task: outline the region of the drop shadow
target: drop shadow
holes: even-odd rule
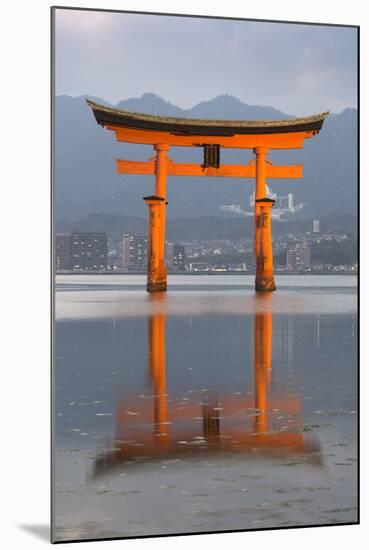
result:
[[[49,525],[19,525],[20,528],[32,534],[38,538],[44,541],[49,543],[50,541],[50,529]]]

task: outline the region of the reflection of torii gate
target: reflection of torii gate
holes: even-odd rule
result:
[[[254,397],[232,394],[218,397],[204,394],[200,400],[173,400],[168,396],[166,386],[165,334],[166,312],[157,312],[149,317],[149,345],[148,368],[154,395],[120,399],[117,409],[116,435],[112,451],[107,451],[95,460],[94,475],[98,475],[123,462],[134,460],[151,460],[184,456],[203,456],[207,453],[228,452],[242,454],[257,452],[263,456],[281,456],[299,455],[315,463],[320,462],[319,444],[301,432],[301,399],[296,396],[272,396],[271,391],[272,357],[272,314],[268,312],[256,313],[254,321]],[[288,417],[288,432],[281,425],[281,417]]]
[[[288,166],[274,166],[266,157],[270,149],[303,148],[304,140],[318,134],[328,113],[295,119],[267,121],[205,120],[180,118],[134,113],[112,108],[87,100],[88,105],[92,108],[97,122],[108,129],[114,131],[117,141],[152,145],[156,152],[155,157],[145,161],[117,160],[117,172],[123,174],[148,174],[155,175],[155,194],[144,198],[149,208],[149,250],[147,291],[166,291],[167,279],[165,260],[166,176],[206,176],[256,178],[254,212],[255,218],[254,247],[256,263],[256,274],[255,287],[257,291],[275,291],[273,265],[270,212],[274,201],[267,198],[266,187],[266,178],[302,178],[302,165]],[[166,155],[171,146],[203,147],[204,153],[203,165],[176,163]],[[220,163],[220,148],[238,148],[253,149],[255,156],[255,160],[246,165],[224,165]]]

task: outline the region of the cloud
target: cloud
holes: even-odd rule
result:
[[[148,91],[154,92],[182,107],[188,107],[226,92],[250,104],[271,105],[291,114],[307,114],[328,109],[339,110],[356,104],[356,30],[351,28],[211,19],[84,11],[59,9],[56,18],[56,92],[74,95],[90,94],[101,97],[115,103],[128,97],[139,96]]]

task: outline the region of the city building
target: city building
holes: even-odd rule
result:
[[[196,272],[205,272],[209,271],[209,264],[206,262],[194,262],[190,263],[190,270]]]
[[[267,196],[275,201],[272,211],[272,218],[279,221],[286,221],[289,217],[289,215],[300,211],[305,207],[304,203],[295,204],[294,201],[293,192],[283,196],[273,192],[270,187],[266,186]],[[252,192],[249,200],[250,211],[243,210],[240,204],[221,205],[220,208],[223,211],[239,215],[243,215],[247,217],[250,217],[254,215],[255,196],[255,192]]]
[[[185,248],[184,246],[177,243],[175,243],[173,247],[172,263],[172,267],[173,271],[185,271],[186,267],[186,261]]]
[[[128,271],[145,272],[147,269],[148,245],[148,241],[147,237],[134,235],[135,234],[124,234],[122,237],[122,268]]]
[[[313,220],[313,233],[320,233],[320,220]]]
[[[64,234],[56,235],[55,246],[55,270],[70,270],[72,265],[71,250],[71,239],[70,235]]]
[[[305,242],[299,242],[295,243],[290,243],[287,245],[286,254],[287,256],[286,261],[287,269],[290,270],[299,272],[309,270],[311,266],[310,251],[310,246]]]
[[[166,265],[168,270],[171,271],[173,270],[173,257],[174,243],[166,241],[165,242],[165,259]]]
[[[105,270],[107,267],[107,235],[104,233],[99,233],[75,232],[70,235],[71,264],[70,269],[75,271],[94,270]]]

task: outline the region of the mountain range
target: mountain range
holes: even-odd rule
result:
[[[153,176],[119,175],[115,173],[115,159],[148,160],[153,154],[152,148],[144,145],[118,143],[112,133],[98,126],[84,96],[74,97],[63,95],[55,98],[54,140],[55,150],[55,211],[57,224],[69,223],[95,213],[146,218],[146,206],[141,198],[154,192]],[[338,114],[331,113],[318,136],[305,141],[303,150],[271,151],[269,157],[274,163],[285,164],[303,163],[304,167],[304,178],[299,180],[273,180],[269,182],[274,192],[283,195],[293,191],[295,204],[302,202],[306,205],[297,216],[301,219],[336,214],[356,214],[357,200],[357,110],[348,108]],[[243,208],[247,208],[253,187],[252,181],[230,178],[197,178],[173,177],[168,179],[168,219],[221,215],[220,206],[224,204],[241,204]],[[146,93],[141,97],[120,101],[116,106],[124,110],[154,114],[196,118],[231,119],[281,119],[292,117],[270,106],[248,105],[229,95],[222,95],[200,103],[189,109],[182,109],[152,93]],[[202,148],[173,148],[168,154],[178,162],[202,162]],[[221,161],[225,163],[247,163],[252,157],[251,151],[241,150],[222,150]],[[105,99],[86,96],[100,103],[109,104]]]

